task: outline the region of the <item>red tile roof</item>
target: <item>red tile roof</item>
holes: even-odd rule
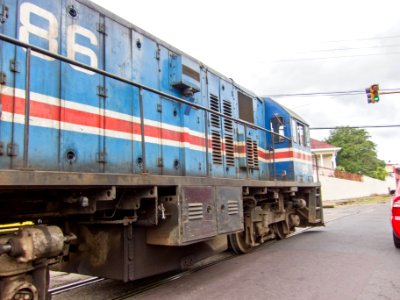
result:
[[[321,141],[314,139],[311,138],[311,149],[324,149],[331,148],[329,149],[336,148],[340,148],[333,145],[331,145],[322,141]]]

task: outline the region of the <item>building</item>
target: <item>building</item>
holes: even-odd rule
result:
[[[311,149],[313,154],[314,160],[314,168],[316,172],[318,169],[318,175],[331,176],[335,176],[336,162],[336,158],[337,154],[341,149],[341,148],[329,144],[325,142],[314,139],[311,138]]]

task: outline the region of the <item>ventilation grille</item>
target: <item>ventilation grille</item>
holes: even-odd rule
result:
[[[234,215],[239,214],[239,205],[238,201],[232,200],[228,200],[228,215]]]
[[[219,101],[218,97],[214,96],[215,95],[210,95],[210,109],[219,113],[220,111]],[[220,129],[221,127],[221,125],[220,116],[215,114],[211,114],[211,125],[216,128]]]
[[[188,206],[188,219],[191,220],[196,220],[203,219],[203,203],[189,203]]]
[[[231,134],[225,134],[225,151],[226,165],[235,166],[235,157],[234,153],[235,151],[234,146],[234,142],[233,135]]]
[[[258,168],[259,166],[258,153],[258,149],[257,142],[252,140],[251,138],[247,138],[246,143],[247,164],[247,166],[250,168]]]
[[[219,115],[213,114],[211,112],[211,125],[213,128],[212,132],[211,130],[212,146],[212,153],[213,163],[216,164],[221,164],[223,163],[222,158],[222,153],[221,130],[221,118]],[[220,111],[220,107],[219,98],[216,96],[211,94],[210,97],[210,109],[214,111],[219,113]]]
[[[222,164],[222,151],[221,136],[220,132],[216,131],[212,131],[211,133],[212,139],[212,147],[213,163],[216,164]]]
[[[224,118],[224,127],[225,133],[224,137],[225,145],[226,165],[233,166],[235,166],[235,156],[233,128],[233,124],[232,120],[231,120]],[[224,100],[223,103],[223,114],[232,118],[233,114],[232,113],[232,104],[226,100]]]
[[[223,103],[223,114],[232,118],[232,104],[226,100],[224,100]],[[232,120],[226,119],[225,117],[224,122],[224,127],[225,131],[229,132],[233,132],[233,124]]]

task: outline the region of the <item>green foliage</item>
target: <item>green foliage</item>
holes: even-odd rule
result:
[[[341,127],[330,132],[330,137],[325,141],[330,144],[342,148],[337,157],[337,165],[346,171],[352,173],[358,173],[382,180],[386,178],[385,162],[377,158],[376,144],[369,140],[370,137],[365,129],[357,129],[346,127]]]

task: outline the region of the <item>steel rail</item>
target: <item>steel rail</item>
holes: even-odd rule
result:
[[[64,285],[47,290],[49,294],[54,295],[60,294],[72,290],[82,287],[94,284],[102,281],[106,279],[104,278],[96,277],[93,277],[86,279]]]
[[[109,298],[109,300],[122,300],[130,298],[138,295],[150,290],[179,279],[190,275],[212,266],[216,265],[222,262],[230,260],[238,256],[237,254],[231,253],[223,258],[209,263],[192,268],[188,270],[165,278],[154,282],[150,282],[150,283],[123,294],[115,297]],[[314,227],[307,227],[288,235],[285,239],[289,239],[290,238],[298,235],[313,228]],[[266,242],[259,246],[254,248],[255,251],[261,250],[263,247],[272,245],[279,241],[275,239]]]

